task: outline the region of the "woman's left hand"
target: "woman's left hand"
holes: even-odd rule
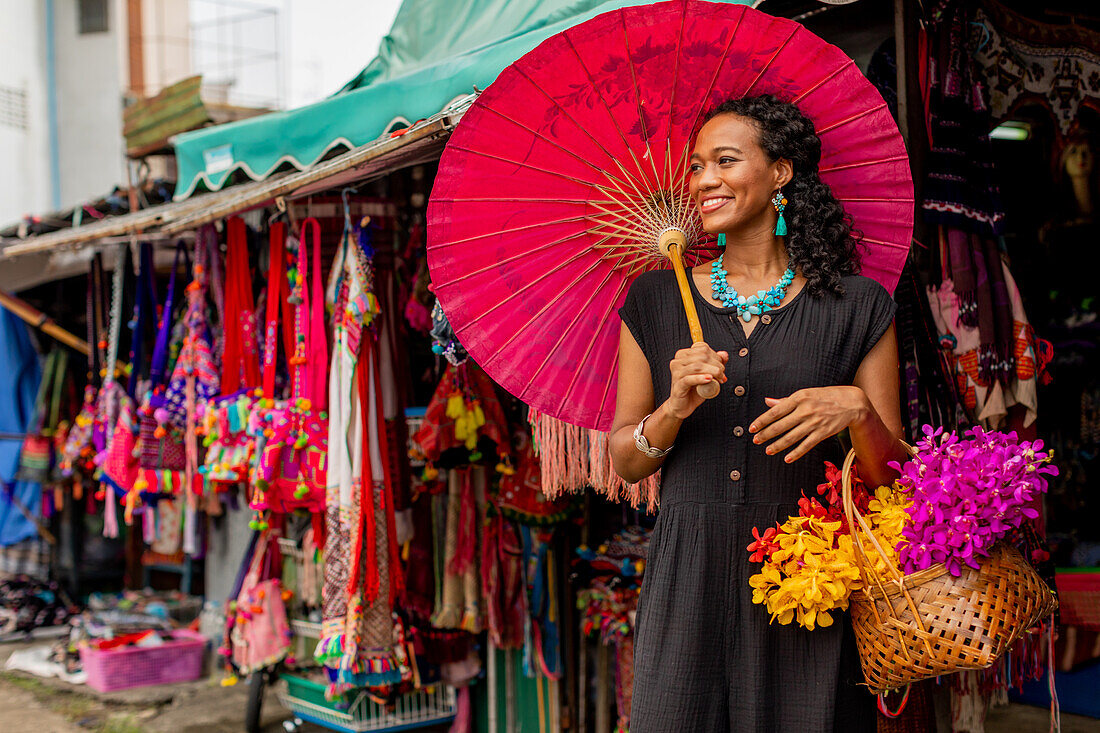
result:
[[[873,408],[869,399],[862,389],[852,386],[831,386],[827,387],[801,389],[782,399],[766,398],[765,402],[769,409],[752,422],[749,428],[754,443],[763,444],[772,441],[766,448],[768,455],[774,455],[794,447],[783,459],[789,463],[801,458],[819,443],[835,435],[866,416]]]

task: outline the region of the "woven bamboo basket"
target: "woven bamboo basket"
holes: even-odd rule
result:
[[[882,556],[886,555],[867,523],[853,505],[850,473],[856,454],[850,451],[843,468],[843,504],[854,541],[856,561],[864,588],[851,594],[850,611],[866,683],[876,693],[903,687],[917,681],[968,669],[980,669],[990,666],[1027,630],[1058,607],[1056,597],[1016,549],[1002,543],[994,546],[990,556],[982,561],[980,571],[965,567],[961,576],[953,577],[942,563],[905,576],[894,566],[885,578],[876,571],[864,543],[869,543]]]

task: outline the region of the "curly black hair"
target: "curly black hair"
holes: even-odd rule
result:
[[[731,114],[750,120],[758,131],[760,145],[772,161],[782,158],[790,159],[793,169],[793,178],[783,189],[788,202],[784,213],[788,229],[785,244],[791,262],[807,279],[807,287],[814,296],[824,293],[843,294],[841,277],[859,272],[859,233],[853,229],[853,222],[827,184],[820,180],[818,171],[821,155],[821,143],[811,122],[795,104],[783,101],[769,94],[727,100],[707,113],[704,122],[720,115]]]

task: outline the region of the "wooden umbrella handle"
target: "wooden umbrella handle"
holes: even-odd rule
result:
[[[683,233],[675,229],[670,229],[661,234],[659,244],[661,251],[667,255],[672,263],[688,322],[692,343],[705,342],[696,307],[693,299],[684,265],[682,256],[686,243]],[[712,399],[720,393],[720,385],[716,380],[696,387],[697,394],[705,399]]]

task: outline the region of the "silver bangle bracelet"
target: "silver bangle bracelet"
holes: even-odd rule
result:
[[[644,426],[646,422],[653,413],[645,416],[636,427],[633,433],[633,436],[637,450],[647,457],[654,459],[662,458],[670,452],[674,446],[662,449],[651,446],[643,433]]]

